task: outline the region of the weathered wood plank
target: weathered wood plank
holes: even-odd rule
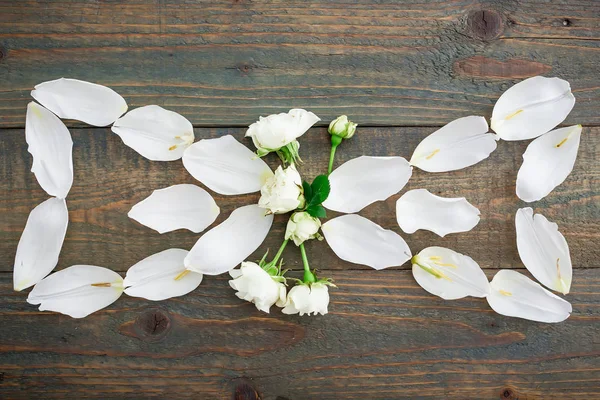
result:
[[[600,269],[576,270],[572,293],[566,297],[573,305],[573,314],[565,323],[550,325],[499,316],[491,311],[483,299],[466,299],[446,302],[426,293],[415,284],[410,271],[323,271],[336,280],[340,288],[331,290],[330,314],[324,317],[284,316],[278,310],[269,315],[259,312],[250,304],[235,298],[224,277],[208,277],[196,291],[182,298],[156,303],[124,296],[107,309],[82,320],[37,311],[25,302],[25,294],[13,292],[10,274],[0,273],[1,334],[0,353],[0,397],[5,398],[78,398],[171,398],[230,399],[241,382],[248,383],[247,392],[257,392],[264,400],[283,399],[577,399],[586,400],[600,398],[600,344],[597,333],[600,316]],[[490,278],[495,271],[486,270]]]
[[[350,112],[360,124],[405,125],[440,125],[460,116],[474,114],[490,115],[493,104],[501,92],[520,79],[537,74],[554,75],[570,80],[578,102],[567,123],[599,124],[600,91],[596,75],[600,65],[600,4],[593,0],[547,2],[543,0],[482,2],[474,0],[432,1],[287,1],[265,2],[227,1],[161,1],[95,2],[68,0],[48,2],[1,0],[0,5],[0,127],[22,127],[30,89],[41,81],[69,76],[109,85],[124,95],[132,107],[157,103],[184,114],[196,125],[248,125],[260,115],[300,107],[309,107],[325,120]]]
[[[146,197],[154,190],[178,183],[198,183],[187,172],[180,161],[165,163],[148,161],[123,144],[119,138],[107,129],[73,129],[75,182],[67,200],[70,216],[70,223],[59,263],[60,268],[75,264],[96,264],[122,271],[146,256],[171,247],[191,248],[199,236],[187,231],[178,231],[161,235],[128,218],[127,213],[134,204]],[[501,142],[491,157],[478,165],[456,172],[432,174],[415,169],[406,189],[425,188],[440,195],[450,197],[465,197],[480,209],[483,219],[473,231],[440,238],[431,232],[419,231],[412,235],[403,234],[414,253],[429,245],[442,245],[470,255],[486,268],[512,268],[522,266],[515,247],[514,214],[519,207],[527,206],[515,196],[515,180],[526,142]],[[600,129],[585,127],[575,169],[564,183],[543,200],[534,204],[534,208],[558,224],[569,242],[574,268],[597,268],[600,257],[598,226],[600,222],[599,193],[600,165],[597,161]],[[30,169],[31,161],[22,130],[2,130],[0,134],[0,211],[0,271],[11,271],[19,238],[31,209],[48,197],[39,187]],[[399,155],[408,158],[420,140],[435,128],[360,128],[354,138],[344,143],[337,152],[336,165],[360,155]],[[309,179],[326,171],[329,137],[323,127],[309,131],[303,138],[301,153],[304,161],[300,172]],[[369,206],[360,213],[386,228],[401,232],[395,219],[395,204],[398,194],[385,201]],[[331,269],[363,268],[338,260],[324,242],[307,244],[314,266]],[[259,195],[227,196],[213,194],[222,211],[216,223],[220,223],[238,206],[256,202]],[[258,258],[268,248],[277,249],[283,238],[286,216],[277,216],[272,231],[254,257]],[[196,137],[203,138],[231,134],[251,147],[251,142],[243,137],[244,129],[196,129]],[[290,268],[302,267],[296,248],[288,248],[284,256]],[[274,155],[266,158],[274,166],[279,162]]]

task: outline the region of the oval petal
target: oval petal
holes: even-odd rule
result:
[[[59,256],[64,240],[68,224],[68,210],[64,199],[50,198],[37,206],[31,211],[18,245],[15,260],[13,278],[14,290],[20,291],[37,283],[49,274],[57,265]]]
[[[186,269],[184,265],[184,260],[188,253],[188,251],[182,249],[172,248],[152,255],[142,260],[131,267],[129,269],[124,280],[125,293],[130,296],[144,298],[153,301],[158,301],[185,295],[198,287],[202,281],[203,275]]]
[[[569,127],[557,129],[538,137],[529,144],[523,156],[524,161],[517,175],[516,192],[518,197],[528,203],[542,199],[565,180],[572,171],[578,151],[582,128],[581,124]]]
[[[490,292],[490,287],[486,275],[477,263],[470,257],[442,247],[428,247],[412,258],[412,269],[413,275],[419,285],[428,292],[447,300],[453,300],[469,296],[478,297],[486,297]]]
[[[570,84],[566,81],[555,77],[551,78],[536,76],[525,80],[516,84],[503,93],[495,104],[491,120],[491,127],[502,140],[524,140],[537,137],[551,130],[565,120],[575,104],[575,98],[571,92]]]
[[[454,120],[425,138],[416,148],[410,160],[410,164],[428,172],[443,172],[457,170],[473,165],[487,158],[497,148],[496,136],[488,131],[488,125],[485,118],[477,116],[469,116]]]
[[[220,210],[211,195],[201,187],[191,184],[179,184],[162,189],[156,190],[148,197],[132,207],[128,214],[129,217],[150,228],[155,230],[161,234],[179,229],[187,229],[196,233],[201,232],[214,222],[219,214]]]
[[[572,279],[572,267],[569,249],[566,239],[558,230],[558,224],[548,221],[542,214],[533,214],[533,208],[522,208],[517,211],[515,220],[518,252],[523,263],[532,275],[542,284],[551,289],[565,294],[569,293]]]
[[[323,206],[331,210],[347,213],[354,213],[377,201],[384,200],[397,193],[405,186],[412,174],[412,168],[403,157],[378,157],[362,156],[348,161],[333,171],[329,176],[331,191]]]
[[[183,154],[183,164],[187,171],[195,178],[215,192],[226,195],[244,194],[259,191],[266,180],[274,174],[266,163],[249,149],[230,135],[214,139],[203,139],[190,146]]]
[[[127,111],[127,105],[123,97],[108,87],[84,81],[73,79],[60,78],[56,80],[44,82],[37,85],[31,93],[32,97],[45,107],[61,118],[78,120],[94,126],[104,127],[111,124]]]
[[[113,132],[120,136],[125,144],[146,158],[153,161],[170,161],[180,159],[185,149],[194,142],[194,135],[192,123],[181,115],[175,112],[167,110],[157,105],[150,105],[132,110],[117,120],[111,128]]]
[[[449,233],[464,232],[468,231],[477,225],[480,219],[479,214],[479,210],[468,202],[464,197],[458,198],[446,198],[434,195],[425,189],[416,189],[407,192],[399,198],[396,204],[396,215],[398,223],[402,230],[406,233],[412,234],[419,229],[423,229],[431,231],[442,237]]]
[[[402,237],[393,231],[384,229],[380,226],[361,216],[353,214],[334,218],[323,224],[322,229],[325,238],[328,244],[338,257],[349,262],[366,265],[377,270],[402,265],[411,258],[411,251]]]
[[[228,271],[234,268],[242,262],[260,246],[266,237],[271,227],[273,220],[273,215],[265,215],[265,211],[256,205],[247,205],[234,210],[226,220],[203,235],[195,244],[185,259],[185,267],[189,270],[208,275],[217,275]]]
[[[27,108],[25,133],[29,151],[33,157],[32,171],[40,185],[49,195],[65,199],[73,183],[73,173],[72,150],[73,144],[71,136],[67,128],[61,120],[48,110],[34,102],[30,102]]]
[[[27,298],[27,302],[35,305],[40,304],[39,311],[55,311],[76,318],[82,318],[111,304],[119,298],[123,291],[123,280],[120,275],[107,268],[87,265],[75,265],[49,275],[35,286]]]
[[[550,323],[554,323],[563,321],[569,317],[572,311],[572,307],[570,303],[545,289],[540,285],[519,272],[511,270],[501,270],[496,274],[491,283],[491,293],[487,298],[488,303],[493,310],[502,315],[521,318],[534,321]]]

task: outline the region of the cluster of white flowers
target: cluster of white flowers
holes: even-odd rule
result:
[[[582,129],[580,125],[556,129],[576,103],[567,81],[556,78],[533,77],[513,86],[496,101],[491,120],[492,134],[484,117],[472,116],[456,119],[425,138],[415,149],[410,162],[401,157],[360,156],[333,169],[336,147],[354,136],[358,126],[343,115],[330,123],[331,149],[328,174],[316,177],[312,183],[303,181],[298,170],[300,144],[298,139],[320,120],[314,113],[299,109],[266,117],[250,125],[246,134],[256,147],[256,154],[230,135],[194,142],[193,126],[185,117],[155,105],[141,107],[128,112],[125,100],[110,88],[72,79],[61,79],[37,85],[31,94],[40,104],[31,102],[27,109],[26,138],[33,161],[32,169],[41,187],[52,197],[32,210],[17,249],[14,271],[14,288],[19,291],[35,285],[27,302],[80,319],[113,303],[123,293],[156,301],[184,295],[197,288],[205,275],[231,274],[230,284],[239,298],[254,303],[257,309],[268,313],[274,304],[285,314],[327,314],[331,279],[319,277],[310,269],[304,241],[323,238],[340,259],[378,269],[401,265],[411,260],[414,279],[428,292],[448,300],[471,296],[486,298],[491,307],[500,314],[545,322],[559,322],[570,316],[571,304],[514,270],[501,270],[490,283],[479,265],[469,257],[441,247],[428,247],[414,256],[404,239],[397,233],[356,214],[370,204],[399,193],[411,177],[413,166],[428,172],[443,172],[465,168],[486,159],[496,148],[498,140],[531,140],[516,178],[516,195],[527,203],[542,199],[567,178],[574,165]],[[149,160],[168,161],[181,159],[186,170],[211,191],[228,196],[260,192],[258,204],[239,207],[224,221],[203,234],[189,251],[173,248],[152,255],[132,266],[124,279],[110,269],[79,264],[48,275],[57,264],[69,220],[65,199],[73,182],[72,141],[68,130],[59,118],[77,119],[95,126],[112,125],[112,130],[130,147]],[[550,289],[567,295],[571,286],[572,269],[567,242],[556,225],[527,207],[516,213],[517,250],[525,266],[537,280]],[[221,211],[208,191],[190,183],[159,189],[130,209],[129,217],[161,233],[183,228],[199,234],[214,223]],[[422,228],[442,236],[471,230],[480,220],[479,210],[464,198],[441,198],[421,188],[404,193],[396,202],[396,218],[401,229],[408,235]],[[273,258],[253,262],[246,259],[261,245],[271,229],[274,214],[290,214],[282,244]],[[302,280],[283,276],[281,254],[290,240],[300,248],[304,269]],[[273,172],[262,159],[275,152],[284,163]],[[322,224],[327,209],[344,214]],[[288,291],[289,280],[298,283]]]

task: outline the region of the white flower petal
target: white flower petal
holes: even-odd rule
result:
[[[256,156],[253,152],[230,135],[214,139],[203,139],[189,147],[183,154],[183,163],[188,172],[195,178],[217,193],[228,195],[243,194],[259,191],[268,178],[273,177],[273,172],[264,161]]]
[[[117,120],[121,115],[127,111],[127,105],[124,99],[112,89],[104,86],[80,80],[60,78],[56,80],[44,82],[37,85],[30,95],[60,118],[78,120],[94,126],[108,126]]]
[[[119,298],[123,291],[123,280],[120,275],[107,268],[87,265],[75,265],[51,274],[36,285],[27,297],[27,302],[35,305],[40,304],[39,311],[53,311],[68,315],[74,318],[82,318],[111,304]]]
[[[333,218],[322,225],[322,231],[327,242],[339,258],[349,262],[366,265],[378,270],[393,266],[398,266],[403,264],[411,258],[411,251],[402,237],[393,231],[384,229],[366,218],[354,214]]]
[[[203,235],[195,244],[185,259],[185,265],[187,269],[208,275],[217,275],[229,271],[241,263],[261,245],[268,233],[273,221],[273,215],[265,215],[265,211],[256,205],[247,205],[234,210],[226,220]]]
[[[558,78],[548,78],[537,76],[525,80],[513,86],[501,95],[494,107],[491,122],[491,128],[504,140],[524,140],[534,138],[551,130],[565,119],[575,104],[575,98],[571,92],[570,84],[566,81]]]
[[[28,150],[33,157],[32,171],[41,187],[50,195],[62,198],[66,197],[72,185],[73,177],[72,149],[73,145],[71,136],[67,128],[60,119],[51,112],[34,102],[30,102],[27,107],[26,122],[26,140],[28,144]]]
[[[111,129],[115,133],[120,136],[125,144],[149,160],[158,161],[170,161],[180,159],[185,149],[194,142],[193,126],[186,118],[179,114],[156,105],[148,105],[129,112],[115,122]]]
[[[182,249],[172,248],[152,255],[142,260],[129,268],[123,283],[126,288],[125,293],[130,296],[143,298],[154,301],[158,301],[180,296],[187,294],[197,288],[200,284],[203,278],[202,274],[191,271],[185,268],[184,264],[184,260],[188,253],[188,251]]]
[[[59,254],[63,245],[68,223],[68,211],[64,199],[50,198],[37,206],[31,211],[18,245],[15,260],[13,278],[14,290],[19,291],[34,285],[40,281],[50,273],[58,263]]]
[[[549,194],[552,190],[563,182],[572,171],[579,147],[582,125],[578,125],[554,130],[539,137],[529,144],[523,156],[524,161],[517,175],[516,192],[518,197],[527,202],[537,201]]]
[[[311,127],[321,119],[313,113],[302,109],[293,109],[286,113],[273,114],[266,117],[260,117],[258,121],[250,125],[245,135],[247,137],[251,137],[256,148],[265,152],[274,151],[292,142],[302,135]]]
[[[410,164],[428,172],[441,172],[457,170],[473,165],[487,158],[497,148],[496,136],[488,131],[488,125],[485,118],[477,116],[469,116],[454,120],[422,140],[416,148],[410,160]]]
[[[331,210],[347,213],[353,213],[359,211],[368,205],[380,200],[384,200],[397,193],[405,186],[412,174],[412,168],[403,157],[376,157],[362,156],[346,162],[332,172],[329,176],[331,191],[323,206]]]
[[[496,274],[491,283],[491,293],[487,298],[488,303],[494,311],[502,315],[527,319],[540,322],[553,323],[563,321],[569,317],[572,311],[572,307],[570,303],[543,288],[542,286],[516,271],[510,270],[501,270]]]
[[[515,220],[518,252],[523,263],[532,275],[542,284],[551,289],[565,294],[569,293],[572,279],[572,267],[568,244],[564,237],[558,230],[557,224],[549,221],[541,214],[533,214],[532,208],[522,208],[517,211]]]
[[[198,186],[191,184],[181,184],[154,191],[150,196],[133,206],[127,216],[161,233],[168,232],[179,229],[187,229],[196,233],[201,232],[214,222],[219,214],[220,210],[211,195],[205,190]]]
[[[464,197],[458,198],[445,198],[437,196],[424,189],[415,189],[407,192],[399,198],[396,204],[396,216],[399,225],[404,232],[411,234],[419,229],[423,229],[431,231],[442,237],[450,233],[469,231],[478,224],[480,211],[468,202]]]
[[[412,269],[413,275],[419,285],[428,292],[447,300],[459,299],[467,296],[484,297],[490,293],[490,285],[484,272],[472,258],[443,247],[428,247],[412,258]]]

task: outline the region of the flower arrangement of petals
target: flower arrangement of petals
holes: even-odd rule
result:
[[[14,269],[14,289],[20,291],[33,286],[26,301],[41,308],[80,319],[111,304],[124,294],[156,301],[185,295],[201,286],[204,277],[228,273],[235,295],[267,313],[280,306],[282,314],[327,315],[331,289],[336,287],[330,278],[320,276],[310,267],[305,241],[323,239],[340,259],[379,270],[411,262],[414,279],[426,291],[447,301],[468,296],[486,298],[491,308],[499,314],[543,322],[561,322],[570,316],[572,305],[529,278],[513,270],[500,270],[490,283],[478,263],[468,256],[443,247],[429,247],[413,255],[405,239],[394,230],[384,228],[356,213],[372,203],[384,201],[402,191],[412,175],[413,166],[430,173],[460,170],[485,160],[497,147],[500,140],[532,140],[523,156],[524,161],[516,176],[516,197],[531,203],[548,195],[567,178],[574,166],[582,131],[581,125],[555,129],[567,116],[576,102],[567,81],[537,76],[525,80],[508,89],[495,104],[489,128],[486,118],[479,116],[464,116],[433,132],[416,147],[409,162],[401,157],[359,156],[333,169],[337,148],[358,133],[358,125],[343,115],[331,121],[328,128],[331,144],[327,174],[317,176],[311,183],[302,179],[301,139],[321,118],[303,108],[259,118],[245,133],[255,147],[255,152],[230,135],[196,141],[192,125],[185,117],[154,104],[129,111],[125,100],[111,88],[74,79],[60,79],[38,84],[31,94],[36,101],[27,106],[26,138],[33,161],[32,172],[50,198],[32,209],[17,248]],[[54,272],[68,226],[67,196],[73,182],[72,139],[61,118],[75,119],[96,126],[108,126],[128,146],[150,161],[181,161],[187,172],[208,189],[189,183],[157,189],[129,211],[129,217],[161,234],[182,228],[199,234],[212,225],[221,211],[209,191],[229,196],[260,192],[258,203],[238,207],[220,224],[203,233],[191,249],[168,249],[149,256],[130,267],[125,277],[100,266],[76,265]],[[518,253],[529,272],[546,288],[567,295],[571,287],[572,267],[568,244],[556,225],[527,207],[517,210],[515,221]],[[471,230],[480,220],[480,211],[466,199],[437,196],[422,188],[406,192],[395,202],[398,227],[407,235],[424,228],[442,237]],[[290,215],[281,246],[271,259],[268,253],[260,260],[248,260],[269,234],[275,213]],[[305,269],[301,276],[291,277],[292,272],[283,269],[282,252],[291,241],[297,247]],[[282,162],[274,171],[261,159],[274,152]],[[328,209],[344,214],[325,221]]]

